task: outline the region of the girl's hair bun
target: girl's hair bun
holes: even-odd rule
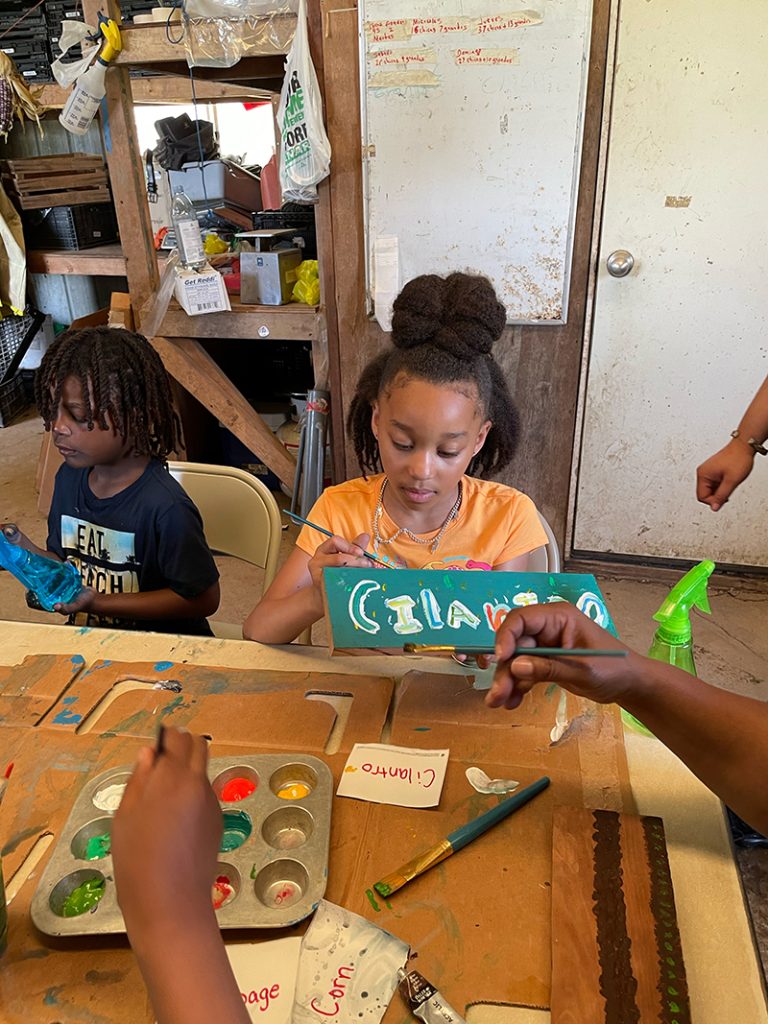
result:
[[[445,278],[434,275],[424,275],[416,278],[406,284],[394,302],[392,341],[397,348],[410,349],[426,343],[440,348],[460,359],[467,360],[491,353],[493,344],[501,334],[506,322],[506,310],[499,301],[489,280],[483,276],[455,273]]]

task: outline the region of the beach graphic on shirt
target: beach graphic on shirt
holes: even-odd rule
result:
[[[61,541],[65,557],[76,565],[80,571],[84,586],[91,587],[100,593],[139,593],[138,565],[135,555],[135,534],[131,532],[107,529],[72,516],[61,515]]]

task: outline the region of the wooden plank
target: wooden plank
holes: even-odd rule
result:
[[[120,245],[116,243],[81,251],[32,250],[27,253],[27,270],[32,273],[97,276],[126,276],[126,261]]]
[[[66,171],[62,170],[53,174],[45,171],[42,175],[31,172],[11,172],[9,176],[4,175],[3,180],[16,187],[19,191],[29,193],[34,191],[59,190],[65,185],[72,189],[94,185],[104,185],[108,183],[106,167],[72,170],[71,168]]]
[[[140,309],[158,286],[157,258],[153,245],[153,235],[146,194],[144,165],[139,148],[133,109],[128,71],[123,68],[113,68],[107,76],[107,102],[109,114],[109,134],[108,163],[121,241],[126,260],[126,273],[135,309]]]
[[[173,75],[130,79],[134,103],[155,104],[187,103],[192,101],[192,90],[189,78]],[[243,85],[203,80],[195,80],[195,94],[198,102],[230,102],[257,101],[270,95],[262,89]],[[70,91],[52,83],[41,87],[38,101],[48,109],[59,109],[64,107]]]
[[[39,172],[52,172],[62,170],[72,171],[73,167],[82,168],[91,166],[104,167],[104,159],[100,155],[81,152],[72,152],[64,154],[55,154],[31,158],[14,158],[3,162],[3,166],[15,173],[23,173],[30,170],[35,170]]]
[[[553,829],[552,922],[552,1024],[597,1024],[604,1019],[604,1005],[599,988],[599,967],[597,961],[597,925],[592,906],[593,846],[590,828],[577,826],[573,821],[581,822],[582,810],[575,808],[555,808]]]
[[[582,608],[582,597],[588,597],[590,617],[615,636],[616,630],[594,576],[557,573],[470,572],[462,577],[460,593],[456,589],[453,572],[445,569],[400,568],[388,584],[382,586],[380,566],[377,562],[368,569],[336,567],[324,570],[326,622],[330,652],[372,649],[402,652],[404,641],[433,645],[449,644],[471,648],[477,645],[493,650],[497,626],[520,598],[543,604],[562,599]],[[425,592],[431,595],[428,612]]]
[[[184,58],[184,45],[171,43],[167,36],[165,23],[155,24],[121,25],[123,48],[116,58],[114,63],[121,65],[141,65],[167,62],[172,63]],[[251,46],[262,45],[258,42],[264,31],[263,19],[254,19],[250,31],[244,27],[244,43]],[[271,16],[270,20],[276,27],[275,35],[279,38],[282,32],[291,30],[289,25],[284,28],[279,24],[284,21],[295,24],[296,14],[277,14]],[[264,58],[282,55],[278,48],[265,48]],[[220,73],[222,69],[215,69]]]
[[[190,337],[225,339],[246,338],[258,343],[260,339],[312,341],[319,336],[320,324],[320,314],[316,308],[292,304],[280,307],[248,306],[232,301],[232,312],[211,313],[191,318],[177,306],[170,306],[158,331],[165,337],[185,338]]]
[[[18,201],[23,209],[43,209],[52,207],[82,205],[88,203],[109,203],[112,199],[112,194],[107,186],[88,190],[80,189],[73,191],[49,193],[33,196],[19,196]]]
[[[151,339],[153,345],[160,355],[168,372],[271,469],[286,486],[292,487],[295,473],[295,460],[275,437],[271,430],[201,345],[189,337],[181,339],[159,336]]]
[[[662,819],[564,807],[555,810],[553,832],[552,923],[552,975],[551,1024],[572,1024],[631,1021],[635,1024],[690,1024],[690,1009]]]
[[[387,338],[374,322],[369,321],[365,290],[365,257],[359,77],[359,41],[356,5],[345,0],[321,0],[324,29],[323,41],[324,79],[327,129],[333,152],[332,170],[329,182],[335,304],[337,313],[338,348],[329,347],[329,372],[332,394],[340,398],[332,404],[332,424],[335,436],[344,439],[344,424],[360,373],[365,365],[387,343]],[[337,479],[360,475],[351,445],[345,444],[338,458],[342,462]]]

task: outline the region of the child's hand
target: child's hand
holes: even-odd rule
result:
[[[19,545],[23,535],[15,523],[1,523],[0,528],[5,538],[10,543]]]
[[[84,587],[73,601],[66,603],[55,603],[54,610],[65,616],[91,610],[98,596],[97,591],[90,587]]]
[[[486,697],[488,706],[515,709],[537,682],[555,682],[571,692],[601,703],[619,702],[641,679],[642,657],[631,650],[627,658],[548,657],[519,655],[511,657],[515,646],[550,646],[584,648],[613,648],[624,651],[628,649],[571,604],[558,602],[553,604],[529,606],[510,612],[498,630],[496,638],[496,655],[498,663],[492,686]]]
[[[746,479],[753,469],[755,452],[743,441],[736,438],[697,468],[697,498],[700,502],[708,504],[712,511],[718,511],[728,500],[733,491]]]
[[[348,567],[371,568],[372,562],[364,557],[363,553],[370,540],[369,534],[360,534],[353,543],[337,536],[328,539],[319,546],[309,561],[308,566],[314,586],[320,589],[322,585],[322,569],[330,567]]]
[[[131,939],[145,938],[148,931],[167,931],[169,926],[197,928],[206,915],[213,913],[211,892],[222,833],[222,815],[207,776],[208,751],[205,739],[167,727],[164,733],[164,752],[158,756],[153,748],[143,747],[113,823],[112,846],[117,897]]]

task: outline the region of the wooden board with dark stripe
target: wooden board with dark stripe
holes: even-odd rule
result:
[[[553,833],[551,1022],[560,1024],[690,1024],[690,1008],[663,825],[659,818],[562,807],[555,810]]]

